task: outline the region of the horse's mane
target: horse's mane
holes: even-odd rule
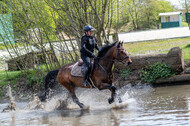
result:
[[[98,52],[98,57],[102,57],[105,56],[106,52],[116,44],[118,42],[113,42],[115,43],[109,44],[104,45],[101,49],[102,50]]]

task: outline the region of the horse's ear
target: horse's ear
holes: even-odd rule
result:
[[[124,42],[125,41],[121,41],[122,47]]]
[[[123,46],[123,41],[119,41],[118,43],[117,41],[117,48],[121,48],[119,47]]]

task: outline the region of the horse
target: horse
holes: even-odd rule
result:
[[[116,92],[116,88],[113,84],[113,78],[112,67],[115,61],[116,62],[120,62],[127,63],[128,65],[132,63],[132,61],[129,56],[127,51],[125,50],[123,46],[123,42],[119,41],[114,43],[105,45],[102,47],[100,52],[98,52],[98,56],[95,58],[94,59],[94,69],[90,77],[94,86],[100,90],[109,89],[111,92],[111,96],[108,100],[109,104],[113,103],[116,97],[117,97],[120,104],[122,102],[122,100]],[[69,92],[72,98],[73,102],[77,104],[81,109],[85,108],[85,106],[84,104],[80,102],[75,93],[75,91],[76,87],[89,88],[91,88],[92,87],[88,84],[87,86],[83,86],[83,77],[79,77],[73,76],[71,74],[71,70],[74,64],[75,63],[73,63],[62,67],[59,71],[57,75],[57,79],[59,83],[65,87]]]

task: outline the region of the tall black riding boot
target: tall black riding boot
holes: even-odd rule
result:
[[[87,86],[87,82],[86,82],[88,75],[88,69],[86,68],[84,72],[83,85],[83,86]]]

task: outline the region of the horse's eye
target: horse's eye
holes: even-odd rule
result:
[[[121,53],[125,53],[122,49]]]

